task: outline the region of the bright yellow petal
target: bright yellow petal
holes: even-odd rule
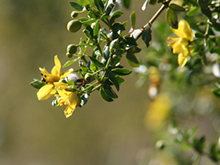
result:
[[[189,57],[188,55],[187,57],[185,56],[181,53],[178,55],[178,62],[179,66],[183,67],[187,62],[187,61]]]
[[[57,56],[57,54],[54,58],[54,61],[55,65],[52,70],[51,73],[52,74],[57,76],[60,77],[61,67],[61,63]]]
[[[68,70],[60,76],[60,79],[67,77],[72,71],[73,73],[73,69],[72,68]]]
[[[191,30],[189,25],[186,21],[182,19],[182,21],[181,19],[178,25],[178,29],[175,29],[171,28],[174,33],[178,36],[182,38],[185,38],[189,41],[193,41],[193,35],[192,30]]]
[[[182,55],[186,55],[184,56],[188,55],[189,52],[188,47],[188,41],[186,39],[180,38],[179,39],[176,43],[174,43],[172,47],[173,49],[173,53],[177,54],[182,53],[184,54]]]
[[[66,118],[70,117],[74,111],[75,109],[76,108],[73,109],[72,107],[68,106],[67,107],[64,111],[64,114]]]
[[[78,92],[71,92],[68,99],[68,102],[71,107],[74,108],[78,106],[79,106],[80,102],[80,98],[78,94]]]
[[[40,72],[45,75],[48,75],[49,73],[46,69],[42,68],[39,68]]]
[[[53,90],[54,86],[51,84],[47,84],[42,87],[40,89],[37,93],[38,100],[45,100],[52,96],[54,93],[55,95],[54,88]]]

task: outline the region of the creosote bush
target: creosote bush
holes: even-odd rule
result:
[[[53,57],[55,65],[50,74],[45,68],[40,68],[41,75],[41,79],[34,79],[31,85],[39,90],[37,96],[39,100],[45,100],[50,97],[54,97],[53,106],[66,106],[64,113],[67,118],[70,117],[76,108],[84,106],[93,92],[98,91],[104,100],[111,102],[118,97],[118,93],[124,82],[123,76],[129,75],[132,71],[124,67],[120,60],[125,57],[130,66],[134,68],[134,72],[139,76],[139,84],[143,84],[148,76],[150,84],[149,89],[149,95],[152,100],[156,99],[158,95],[164,74],[171,79],[178,81],[181,76],[181,69],[188,72],[187,81],[192,83],[193,75],[202,74],[201,83],[207,80],[205,68],[212,66],[214,76],[212,78],[212,82],[216,82],[216,88],[211,89],[216,97],[220,97],[220,90],[219,79],[215,79],[220,77],[219,61],[220,49],[220,2],[216,0],[152,0],[143,2],[142,11],[147,12],[148,5],[161,4],[161,6],[152,18],[141,27],[136,27],[136,16],[134,10],[130,15],[130,23],[117,21],[124,14],[121,10],[121,1],[115,0],[79,0],[76,2],[69,2],[73,9],[71,16],[72,18],[67,25],[67,29],[72,33],[83,32],[84,36],[80,39],[78,43],[73,43],[67,46],[66,56],[69,58],[63,66],[64,69],[78,62],[80,67],[61,72],[61,64],[57,56]],[[190,139],[195,131],[188,130],[183,132],[178,129],[178,135],[182,138],[175,141],[179,143],[184,143],[195,150],[200,155],[205,155],[204,149],[205,137]],[[216,162],[220,160],[220,150],[217,144],[214,143],[206,155]],[[156,22],[157,26],[152,26],[155,21],[162,12],[166,12],[166,24]],[[141,63],[138,56],[144,56],[140,53],[147,48],[149,52]],[[129,8],[131,3],[130,0],[124,0],[122,4],[125,8]],[[140,38],[145,43],[146,48],[140,48],[137,43]],[[164,150],[165,145],[160,143],[159,148]],[[154,38],[154,31],[157,31],[158,37]],[[173,38],[170,29],[177,37]],[[86,17],[80,17],[83,12]],[[86,51],[89,47],[92,52]],[[125,34],[126,28],[129,32]]]

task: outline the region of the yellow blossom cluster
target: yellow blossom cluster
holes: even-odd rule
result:
[[[169,39],[170,41],[168,44],[168,46],[171,46],[173,50],[173,53],[178,54],[178,62],[179,66],[183,67],[187,62],[188,58],[189,58],[191,53],[193,52],[193,48],[190,45],[190,44],[193,40],[193,35],[192,30],[191,30],[189,25],[186,21],[182,19],[179,23],[178,25],[178,29],[175,29],[171,28],[171,30],[180,38],[176,38],[168,37],[168,41]]]
[[[42,87],[40,89],[37,93],[38,100],[45,100],[51,97],[55,96],[56,98],[56,106],[62,106],[66,105],[67,107],[64,111],[64,113],[66,117],[67,118],[71,116],[77,106],[79,106],[80,100],[77,90],[69,91],[66,89],[70,88],[68,84],[60,81],[61,80],[68,76],[73,70],[74,69],[70,69],[63,73],[62,71],[61,73],[61,63],[57,56],[57,54],[54,58],[54,61],[55,65],[52,69],[50,74],[46,69],[40,68],[39,69],[41,72],[42,77],[42,81],[46,84]]]

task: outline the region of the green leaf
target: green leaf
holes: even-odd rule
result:
[[[94,73],[97,69],[96,65],[92,62],[90,64],[90,68]]]
[[[149,4],[153,5],[156,4],[157,0],[149,0]]]
[[[215,162],[217,163],[220,159],[220,154],[219,149],[216,143],[213,143],[210,148],[209,153],[209,155],[210,159],[211,159]]]
[[[196,14],[200,9],[199,7],[195,6],[194,7],[190,9],[187,13],[187,16],[192,16]]]
[[[35,80],[31,82],[30,85],[37,89],[39,89],[47,83],[40,81],[42,80],[34,79]]]
[[[198,0],[198,3],[201,8],[206,9],[208,8],[208,1],[206,0]]]
[[[117,94],[116,94],[110,86],[105,85],[104,84],[103,89],[107,96],[109,96],[111,98],[118,98]]]
[[[105,67],[105,65],[97,60],[97,59],[91,56],[88,56],[91,60],[96,66],[101,68]]]
[[[123,4],[125,8],[129,9],[130,8],[131,0],[123,0]]]
[[[170,3],[169,6],[169,8],[175,11],[185,11],[185,7],[184,9],[183,7],[178,5],[174,3]]]
[[[196,32],[195,35],[197,38],[205,38],[204,34],[200,32]]]
[[[133,53],[127,52],[126,57],[127,60],[129,64],[133,67],[139,67],[139,63],[136,57]]]
[[[111,12],[114,7],[114,4],[109,4],[105,11],[105,13],[108,17],[109,16]]]
[[[109,101],[107,102],[112,102],[114,100],[108,96],[107,95],[104,91],[102,87],[100,90],[100,94],[104,100]]]
[[[173,10],[169,8],[168,8],[166,12],[166,20],[167,22],[172,28],[177,29],[178,29],[178,21],[177,16],[174,10]]]
[[[75,2],[69,2],[71,6],[75,9],[79,11],[81,11],[85,8],[83,6]]]
[[[131,22],[131,26],[134,30],[136,21],[136,16],[135,11],[133,11],[130,16]]]
[[[116,77],[116,79],[118,82],[120,84],[126,81],[124,79],[120,77]]]
[[[115,76],[115,75],[110,73],[109,75],[109,79],[111,83],[115,86],[118,91],[119,91],[119,84]]]
[[[143,31],[142,35],[142,39],[145,43],[148,48],[150,44],[148,43],[150,42],[152,38],[151,37],[151,31],[150,27],[148,28],[147,28]]]
[[[110,18],[110,24],[113,24],[115,21],[115,19],[119,18],[123,13],[124,12],[118,10],[114,12]]]
[[[217,89],[212,89],[212,91],[215,96],[220,98],[220,89],[215,88]]]
[[[194,138],[192,142],[193,148],[199,153],[203,153],[204,146],[205,142],[205,137],[203,136],[199,138]]]
[[[89,5],[89,1],[87,0],[77,0],[79,4],[83,5],[81,6],[85,6]]]
[[[126,69],[116,68],[117,69],[113,69],[112,72],[118,75],[124,76],[125,75],[129,75],[132,71]]]
[[[96,15],[93,11],[89,11],[88,13],[88,17],[92,19],[96,19]]]
[[[90,34],[89,30],[85,29],[84,28],[83,32],[87,38],[92,38],[91,34]]]
[[[70,60],[66,62],[63,66],[63,68],[64,68],[79,60],[81,58],[79,57],[75,58],[74,60]]]
[[[104,11],[104,5],[102,1],[103,0],[94,0],[96,6],[99,11],[102,12]]]
[[[99,27],[99,21],[98,19],[95,23],[95,25],[93,31],[93,35],[96,36],[98,35],[100,25]]]
[[[205,9],[207,8],[201,8],[202,13],[207,16],[207,17],[211,19],[212,17],[212,13],[209,8]]]

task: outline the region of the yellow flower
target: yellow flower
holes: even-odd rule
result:
[[[171,40],[168,44],[168,46],[171,46],[173,50],[173,53],[178,54],[178,63],[182,68],[185,65],[190,55],[193,51],[193,48],[191,47],[189,47],[189,43],[193,41],[193,35],[192,30],[191,30],[189,25],[185,20],[181,20],[178,25],[178,29],[175,29],[171,28],[172,30],[179,38],[174,38],[168,37],[169,40]]]
[[[42,76],[42,80],[47,84],[40,88],[40,89],[37,94],[38,99],[41,100],[45,100],[49,98],[50,97],[55,95],[56,91],[54,88],[54,82],[58,82],[60,79],[64,78],[70,74],[73,70],[74,69],[70,69],[68,70],[64,73],[61,72],[61,65],[60,61],[57,56],[54,57],[54,61],[55,65],[52,69],[50,74],[46,69],[40,68],[39,69],[41,72]]]
[[[157,130],[166,124],[166,119],[169,117],[171,109],[171,101],[169,97],[167,95],[163,94],[159,94],[155,100],[149,105],[148,106],[148,110],[145,117],[145,123],[147,127],[151,130]]]
[[[64,110],[64,114],[66,117],[67,118],[71,116],[77,106],[79,106],[81,100],[78,94],[78,91],[69,91],[65,90],[68,89],[68,85],[62,82],[56,82],[54,83],[56,88],[58,92],[57,98],[58,106],[62,106],[67,105],[67,108]]]

